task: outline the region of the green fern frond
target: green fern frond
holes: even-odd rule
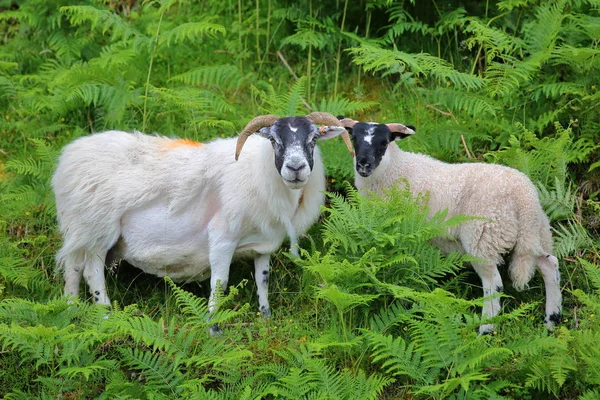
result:
[[[111,30],[115,38],[127,39],[133,36],[142,36],[138,31],[133,28],[130,24],[126,22],[118,15],[112,11],[99,9],[92,6],[81,5],[75,6],[64,6],[59,8],[60,12],[65,14],[69,20],[74,25],[83,25],[90,21],[92,30],[99,28],[103,34]]]
[[[531,81],[541,65],[542,60],[539,53],[523,61],[514,59],[510,60],[504,60],[504,62],[491,62],[485,73],[488,80],[485,90],[493,97],[506,97],[513,93],[525,84]]]
[[[322,98],[318,105],[317,104],[313,105],[313,109],[330,113],[334,115],[353,115],[357,113],[366,111],[375,107],[379,104],[373,101],[351,101],[339,96],[338,97]]]
[[[533,53],[540,51],[544,51],[552,48],[559,35],[563,20],[566,16],[564,9],[566,4],[566,0],[552,0],[536,8],[536,18],[523,27],[524,35],[529,51]]]
[[[207,119],[204,117],[199,117],[199,119],[194,118],[191,122],[195,123],[199,130],[206,129],[212,133],[208,133],[202,137],[199,137],[198,140],[202,140],[213,139],[217,131],[221,131],[229,133],[236,133],[236,126],[233,122],[225,120]]]
[[[368,44],[362,44],[361,46],[348,49],[353,56],[353,60],[355,64],[360,65],[367,71],[384,71],[388,70],[399,71],[410,71],[418,75],[431,76],[443,82],[447,81],[456,86],[468,89],[481,89],[484,85],[483,79],[470,74],[460,72],[455,69],[446,61],[438,57],[425,53],[418,53],[414,54],[393,50],[389,50],[381,48]]]
[[[571,182],[567,185],[557,177],[555,177],[554,188],[551,192],[543,185],[539,183],[537,185],[540,202],[544,211],[549,217],[551,222],[569,219],[574,217],[575,213],[575,206],[577,199],[577,194],[575,190],[573,192]]]
[[[428,96],[431,96],[432,103],[437,104],[442,104],[443,108],[447,108],[455,112],[463,111],[470,115],[496,115],[502,107],[496,101],[480,93],[462,91],[449,88],[444,88],[440,87],[431,91],[427,91]]]
[[[174,321],[170,322],[168,327],[165,327],[165,322],[161,319],[156,321],[145,315],[138,317],[130,317],[114,322],[117,326],[118,332],[129,335],[137,342],[141,343],[155,351],[162,350],[169,354],[173,354],[172,347],[176,347],[170,337],[173,333],[174,329]]]
[[[353,378],[350,388],[345,391],[352,396],[348,398],[375,399],[381,398],[386,386],[394,382],[394,379],[383,375],[374,373],[367,377],[364,371],[361,368]],[[343,371],[344,375],[349,375],[349,371]],[[344,380],[347,381],[348,377]]]
[[[553,231],[555,235],[554,242],[554,251],[556,256],[560,259],[572,254],[578,250],[588,248],[592,243],[589,234],[581,224],[573,220],[569,220],[565,223],[558,223],[556,227],[553,227]]]
[[[392,5],[389,9],[389,15],[390,21],[394,21],[387,34],[391,38],[403,37],[401,36],[407,32],[414,33],[419,33],[424,36],[430,35],[434,35],[437,33],[435,29],[426,23],[419,21],[415,21],[409,13],[408,13],[403,5]]]
[[[180,366],[171,359],[162,354],[136,348],[132,349],[127,348],[118,350],[123,359],[122,360],[123,364],[129,367],[139,371],[141,377],[145,382],[145,391],[150,392],[160,391],[164,394],[177,395],[180,391],[179,385],[183,382],[184,376],[179,369]]]
[[[16,95],[17,91],[16,91],[14,83],[12,81],[5,77],[0,75],[0,99],[7,99],[14,98]]]
[[[421,387],[414,393],[418,394],[428,394],[432,396],[436,395],[445,398],[455,391],[460,391],[466,394],[471,392],[471,388],[474,383],[489,381],[490,373],[472,372],[470,373],[464,374],[457,377],[446,379],[443,383]],[[466,396],[465,396],[465,398],[471,398]]]
[[[270,394],[277,398],[291,399],[289,400],[304,398],[311,392],[316,383],[312,381],[311,377],[300,368],[292,367],[287,375],[280,378],[269,386],[263,393],[263,395]]]
[[[461,373],[465,371],[470,371],[479,369],[485,361],[492,360],[496,363],[500,360],[504,360],[513,355],[513,352],[509,349],[502,347],[494,347],[483,349],[477,349],[471,352],[470,348],[477,347],[469,343],[464,346],[457,349],[457,351],[463,351],[465,350],[471,354],[470,356],[461,360],[456,366],[457,371]]]
[[[388,306],[383,308],[370,319],[370,330],[375,333],[381,334],[381,335],[385,334],[395,326],[403,322],[407,321],[411,314],[410,310],[406,309],[402,302],[398,301],[395,301]]]
[[[500,10],[505,11],[511,11],[516,8],[526,6],[530,4],[535,2],[535,0],[502,0],[497,3],[497,6]]]
[[[70,379],[75,379],[81,377],[86,381],[88,381],[93,377],[101,373],[105,373],[105,371],[114,369],[116,366],[116,362],[113,360],[100,359],[95,361],[91,364],[83,366],[64,367],[60,369],[56,374],[60,376],[63,375]]]
[[[554,83],[544,83],[536,85],[533,91],[534,97],[536,101],[541,99],[541,95],[548,99],[553,98],[558,98],[569,95],[584,95],[583,85],[579,83],[573,82],[556,82]]]
[[[598,66],[597,59],[600,55],[600,50],[596,48],[590,48],[574,46],[563,44],[558,48],[554,48],[549,59],[549,63],[554,66],[567,65],[571,67],[576,71],[584,73],[588,71],[594,71]]]
[[[486,61],[489,63],[497,56],[508,54],[521,53],[524,43],[514,36],[507,33],[503,30],[494,27],[482,22],[477,18],[468,18],[465,29],[465,31],[471,35],[465,41],[466,46],[471,49],[477,46],[482,46],[485,50]],[[486,76],[489,74],[486,71]]]
[[[172,290],[177,305],[186,316],[187,323],[193,325],[204,328],[208,327],[207,317],[208,315],[208,307],[206,299],[197,297],[189,292],[182,289],[175,284],[169,277],[165,277],[164,279]]]
[[[28,158],[26,159],[12,159],[7,162],[5,166],[7,170],[15,173],[21,175],[28,175],[33,177],[38,178],[45,174],[46,170],[45,164],[40,160],[32,158]]]
[[[158,40],[159,45],[166,44],[167,48],[173,44],[177,44],[186,41],[199,42],[203,37],[207,36],[215,39],[220,34],[225,34],[226,32],[225,27],[219,24],[207,20],[205,21],[183,23],[159,35]]]
[[[330,37],[328,33],[316,31],[315,29],[307,28],[303,28],[298,30],[292,35],[285,37],[281,42],[282,45],[293,45],[298,46],[302,49],[305,49],[310,46],[316,49],[321,49],[327,46],[330,41]]]
[[[54,31],[48,38],[48,44],[50,48],[56,54],[57,58],[66,64],[70,64],[81,57],[81,53],[85,46],[90,44],[92,40],[88,37],[75,38],[71,35],[67,36],[64,31]]]
[[[73,325],[60,329],[53,326],[47,326],[39,325],[31,327],[23,327],[13,323],[9,326],[4,324],[0,324],[0,342],[2,350],[9,350],[18,352],[25,361],[34,361],[36,368],[43,366],[54,366],[56,362],[57,352],[59,351],[62,338],[75,330]]]
[[[193,69],[181,74],[173,76],[169,81],[178,82],[188,85],[197,86],[214,86],[226,90],[238,89],[244,84],[249,77],[241,73],[237,66],[228,64],[223,65],[215,65],[203,66]]]
[[[357,374],[353,374],[349,371],[339,371],[335,366],[327,365],[323,359],[311,358],[306,361],[309,376],[318,383],[313,392],[319,398],[342,399],[377,399],[386,385],[394,380],[377,374],[372,375],[367,378],[365,372],[361,369]]]
[[[600,270],[597,265],[593,264],[587,260],[582,258],[578,258],[578,260],[581,264],[584,269],[589,280],[597,294],[600,295]]]
[[[305,96],[307,79],[306,77],[302,77],[297,80],[288,92],[281,94],[277,94],[272,86],[268,84],[266,91],[260,91],[257,87],[253,86],[254,95],[263,102],[262,107],[265,113],[281,116],[305,115],[306,109],[302,101]]]
[[[578,400],[596,400],[600,398],[600,389],[593,389],[587,391],[578,397]]]
[[[422,362],[421,356],[415,349],[414,343],[408,343],[400,337],[395,338],[390,335],[385,336],[377,333],[367,333],[366,336],[368,344],[373,350],[372,355],[374,364],[382,362],[381,366],[387,374],[394,376],[404,376],[409,379],[424,384],[431,383],[430,378],[430,367]]]
[[[348,292],[340,289],[337,285],[334,284],[323,287],[317,287],[315,292],[317,298],[325,299],[334,305],[335,305],[339,312],[346,312],[360,305],[368,305],[370,302],[379,297],[379,295],[357,294]]]
[[[44,288],[47,283],[47,278],[41,270],[35,268],[31,268],[22,258],[11,255],[4,257],[0,255],[0,275],[4,281],[28,289]]]

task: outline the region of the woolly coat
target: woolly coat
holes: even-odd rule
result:
[[[101,254],[114,247],[118,256],[145,271],[160,276],[168,275],[177,280],[201,280],[210,276],[209,249],[211,235],[227,233],[227,239],[238,241],[235,254],[250,253],[266,254],[276,251],[288,235],[294,247],[298,235],[303,234],[318,219],[324,200],[325,180],[324,169],[319,150],[315,147],[313,172],[305,186],[297,190],[287,189],[275,167],[273,150],[268,140],[254,136],[249,138],[238,161],[234,160],[236,138],[220,139],[204,144],[141,134],[111,131],[80,138],[64,148],[52,181],[55,194],[59,228],[64,238],[64,244],[57,256],[59,266],[70,256],[76,264],[84,264],[86,258]]]
[[[445,251],[458,250],[482,259],[491,264],[498,265],[502,263],[502,254],[514,250],[510,270],[514,286],[523,290],[535,272],[535,257],[552,254],[552,247],[549,220],[541,208],[536,189],[528,177],[515,169],[495,164],[473,163],[448,164],[425,155],[402,151],[394,142],[390,142],[380,164],[368,178],[355,173],[355,186],[362,191],[378,191],[382,188],[387,188],[406,180],[412,193],[428,193],[428,204],[431,214],[446,209],[449,217],[460,214],[485,218],[464,223],[448,232],[455,240],[439,239],[435,242]]]

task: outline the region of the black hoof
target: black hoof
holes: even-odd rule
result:
[[[260,312],[262,317],[267,318],[271,318],[271,312],[270,308],[267,308],[263,306],[264,307],[260,307]]]
[[[224,334],[220,327],[216,324],[214,325],[213,325],[209,328],[209,332],[212,336],[216,336]]]

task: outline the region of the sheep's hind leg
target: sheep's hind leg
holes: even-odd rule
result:
[[[255,278],[259,303],[259,310],[262,316],[268,318],[271,316],[271,311],[268,300],[269,265],[270,254],[262,254],[255,257]]]
[[[562,297],[560,287],[560,274],[558,266],[558,261],[556,257],[552,255],[546,255],[538,258],[537,266],[541,274],[544,281],[546,296],[546,314],[544,322],[546,326],[549,330],[552,330],[554,325],[559,323],[561,319],[561,307]]]
[[[94,252],[86,254],[86,261],[83,273],[85,280],[88,285],[90,294],[92,295],[96,304],[110,305],[110,300],[107,294],[104,269],[104,263],[106,252]]]
[[[63,277],[65,282],[64,289],[64,295],[67,297],[77,298],[79,294],[80,285],[84,267],[84,257],[83,252],[74,252],[63,258],[64,262],[63,269],[64,267]]]
[[[500,300],[497,295],[503,291],[503,284],[500,274],[496,265],[492,264],[473,263],[473,267],[478,274],[482,282],[483,294],[485,298],[483,306],[482,315],[489,318],[496,316],[500,310]],[[484,324],[479,327],[479,333],[480,335],[492,333],[496,330],[494,324]]]

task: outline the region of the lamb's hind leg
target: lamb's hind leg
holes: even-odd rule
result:
[[[105,268],[104,264],[106,256],[106,251],[102,252],[86,252],[85,265],[83,272],[84,277],[88,285],[90,294],[92,295],[96,304],[110,305],[110,301],[107,293],[105,279]]]
[[[492,263],[473,263],[473,267],[478,274],[482,282],[483,294],[485,298],[482,313],[483,316],[492,318],[497,315],[500,310],[500,299],[497,295],[503,291],[503,283],[498,269],[496,265]],[[479,327],[479,335],[493,333],[495,329],[494,324],[484,324]]]
[[[552,330],[554,325],[560,322],[561,316],[561,309],[562,297],[560,287],[560,274],[558,266],[558,261],[555,256],[548,254],[549,255],[537,257],[537,267],[541,274],[544,281],[546,296],[546,315],[544,320],[546,327],[550,330]]]

